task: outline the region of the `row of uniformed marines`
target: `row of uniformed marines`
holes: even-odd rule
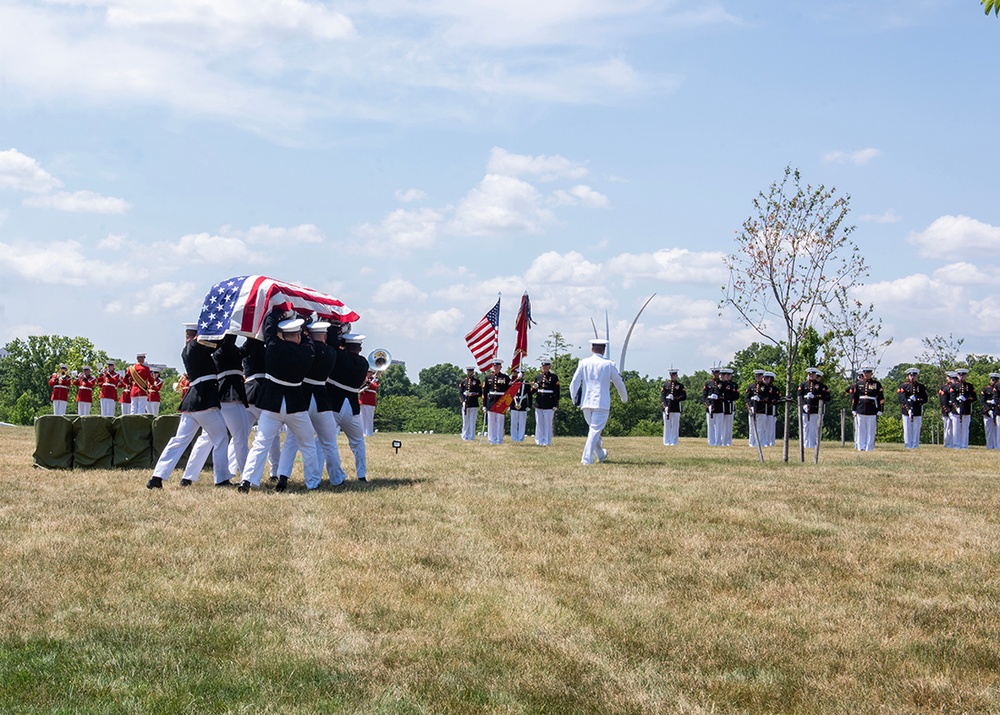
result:
[[[504,436],[505,414],[490,411],[516,381],[521,383],[510,406],[511,418],[511,436],[513,441],[524,441],[527,413],[534,406],[536,444],[543,446],[551,444],[555,411],[561,398],[561,390],[558,376],[551,371],[551,360],[542,358],[540,370],[530,383],[524,380],[523,372],[517,371],[513,378],[502,371],[503,361],[495,358],[491,364],[491,371],[482,381],[477,377],[473,366],[466,367],[466,375],[459,383],[458,388],[463,420],[462,439],[469,442],[475,438],[480,401],[485,415],[488,440],[490,444],[501,444]]]

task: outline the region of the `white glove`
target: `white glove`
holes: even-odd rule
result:
[[[957,399],[958,401],[962,402],[966,401],[966,397],[963,395],[959,395]]]
[[[814,397],[814,393],[810,391],[810,392],[805,395],[806,398],[809,399],[813,399]]]
[[[915,395],[911,395],[908,399],[910,400],[908,401],[916,401],[916,397]]]
[[[760,398],[757,396],[755,395],[751,397],[751,401],[755,402],[759,401]]]
[[[882,414],[882,412],[880,411],[876,413],[876,416],[881,416]]]
[[[803,411],[805,414],[809,414],[810,409],[808,404],[803,406]]]
[[[718,395],[713,393],[714,394],[709,395],[709,399],[713,400],[717,400],[718,399]]]
[[[665,396],[665,399],[669,400],[673,400],[674,398],[672,394],[669,394]]]
[[[857,417],[858,413],[856,411],[852,411],[852,415],[853,417]]]
[[[987,404],[995,404],[995,400],[992,399],[987,401]]]

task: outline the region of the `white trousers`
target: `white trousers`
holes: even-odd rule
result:
[[[915,416],[911,417],[904,413],[902,419],[904,438],[904,446],[908,449],[915,449],[919,447],[920,435],[922,424],[922,416]]]
[[[52,400],[53,415],[62,416],[66,414],[67,406],[67,400]]]
[[[359,415],[354,415],[350,403],[345,400],[339,413],[334,413],[335,420],[339,429],[343,431],[347,439],[355,460],[356,477],[360,480],[366,479],[366,450],[362,424]],[[338,455],[334,468],[330,464],[326,465],[333,484],[341,484],[346,478],[346,473],[343,469]]]
[[[748,414],[748,432],[749,446],[756,447],[759,441],[761,447],[766,446],[767,428],[766,424],[767,420],[766,416],[761,414]]]
[[[583,408],[584,417],[589,429],[581,461],[582,464],[591,464],[595,461],[601,462],[608,456],[602,445],[602,432],[608,420],[610,410],[593,408]]]
[[[707,434],[708,446],[718,446],[720,443],[721,415],[711,412],[706,412]]]
[[[159,416],[160,406],[162,404],[158,401],[147,401],[146,408],[146,413],[155,416]]]
[[[777,415],[763,415],[764,433],[760,437],[762,446],[767,447],[774,446],[776,438],[776,429]]]
[[[108,417],[113,417],[115,416],[117,400],[113,398],[100,398],[101,412],[101,416]]]
[[[374,422],[375,406],[362,404],[360,407],[360,416],[362,421],[363,433],[366,437],[374,435]]]
[[[553,433],[554,414],[555,410],[551,408],[535,408],[535,441],[537,445],[545,446],[551,444]]]
[[[309,417],[316,436],[315,446],[316,454],[316,473],[304,473],[304,482],[308,490],[318,488],[322,480],[323,466],[340,465],[340,456],[337,444],[338,426],[334,413],[330,410],[321,412],[317,410],[315,398],[311,398]],[[300,448],[294,434],[289,434],[281,451],[278,469],[278,475],[291,476],[295,455]],[[329,474],[332,486],[340,484],[343,480],[337,481],[335,468]]]
[[[958,449],[967,449],[969,445],[969,427],[972,419],[972,415],[966,415],[950,414],[953,442],[952,447]]]
[[[817,443],[820,426],[819,415],[815,413],[802,413],[802,434],[803,446],[807,449],[814,449]]]
[[[272,445],[279,437],[280,429],[284,424],[290,435],[294,435],[302,451],[304,468],[307,473],[316,473],[316,460],[315,439],[312,425],[307,411],[287,414],[284,400],[280,412],[262,410],[258,419],[257,432],[252,446],[249,451],[242,480],[248,481],[254,486],[260,486],[264,465]]]
[[[147,396],[132,396],[132,409],[131,414],[138,414],[136,415],[146,414]]]
[[[998,435],[996,419],[986,414],[983,418],[984,429],[986,440],[986,449],[998,449]]]
[[[942,439],[943,446],[947,448],[954,448],[954,437],[953,428],[950,414],[942,417],[943,424]]]
[[[511,420],[510,427],[511,438],[513,442],[523,442],[525,437],[527,414],[527,410],[510,410],[510,417]]]
[[[287,433],[287,429],[283,424],[279,432],[279,437],[275,439],[269,450],[267,459],[270,476],[274,479],[278,478],[278,469],[282,444],[280,433]],[[260,417],[261,411],[258,407],[251,405],[247,408],[249,414],[248,421],[253,431],[253,426]],[[232,461],[232,453],[230,457]]]
[[[856,416],[857,434],[857,451],[873,451],[875,446],[875,442],[877,423],[877,415],[862,415],[860,414]]]
[[[128,415],[132,414],[132,406],[131,402],[121,402],[121,415]]]
[[[734,414],[724,414],[716,417],[720,419],[718,441],[719,446],[732,446]]]
[[[672,412],[663,411],[663,422],[664,426],[663,435],[663,444],[667,446],[674,446],[678,444],[679,440],[680,412]]]
[[[479,411],[479,407],[467,407],[462,409],[462,439],[466,441],[474,440],[476,436],[476,430]]]
[[[488,444],[500,444],[504,441],[505,427],[505,414],[486,411],[487,431]]]
[[[86,416],[90,415],[92,406],[92,402],[77,402],[77,414],[82,416]]]
[[[214,477],[217,483],[229,479],[226,454],[228,435],[220,408],[211,408],[203,411],[181,413],[177,431],[166,446],[153,470],[153,476],[166,481],[200,427],[207,435],[207,439],[212,448]],[[197,477],[197,473],[204,464],[205,458],[191,477],[192,462],[195,456],[193,449],[183,476],[194,481]]]

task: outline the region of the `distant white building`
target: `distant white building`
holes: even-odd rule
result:
[[[0,347],[0,360],[1,360],[5,359],[8,355],[9,353],[4,348]]]

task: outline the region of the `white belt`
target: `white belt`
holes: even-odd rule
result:
[[[331,384],[343,390],[355,393],[360,393],[362,388],[358,387],[351,387],[347,386],[328,378],[327,383]]]
[[[85,391],[91,391],[94,389],[91,387],[87,387],[82,386],[78,387],[78,392]]]
[[[537,392],[541,394],[553,394],[555,390],[538,389]]]
[[[877,398],[873,396],[859,396],[859,399],[864,400],[876,400]]]
[[[221,378],[233,375],[242,375],[243,374],[242,370],[238,370],[234,369],[235,370],[230,370],[224,371],[218,374],[218,378],[221,379]]]
[[[326,382],[321,380],[317,380],[309,378],[304,378],[303,381],[305,383],[316,386],[325,386]]]
[[[274,377],[269,374],[265,374],[265,378],[277,384],[282,385],[288,387],[300,387],[302,383],[300,382],[290,382],[278,379]]]
[[[107,382],[109,383],[103,383],[102,382],[101,387],[117,387],[117,383],[111,383]]]
[[[507,393],[505,392],[496,392],[492,391],[487,394],[492,395],[503,395]]]
[[[208,374],[195,379],[189,383],[189,387],[192,387],[200,383],[205,382],[211,380],[217,380],[218,376],[215,374]]]
[[[253,381],[258,379],[262,379],[267,377],[265,373],[257,373],[245,378],[245,382]]]

